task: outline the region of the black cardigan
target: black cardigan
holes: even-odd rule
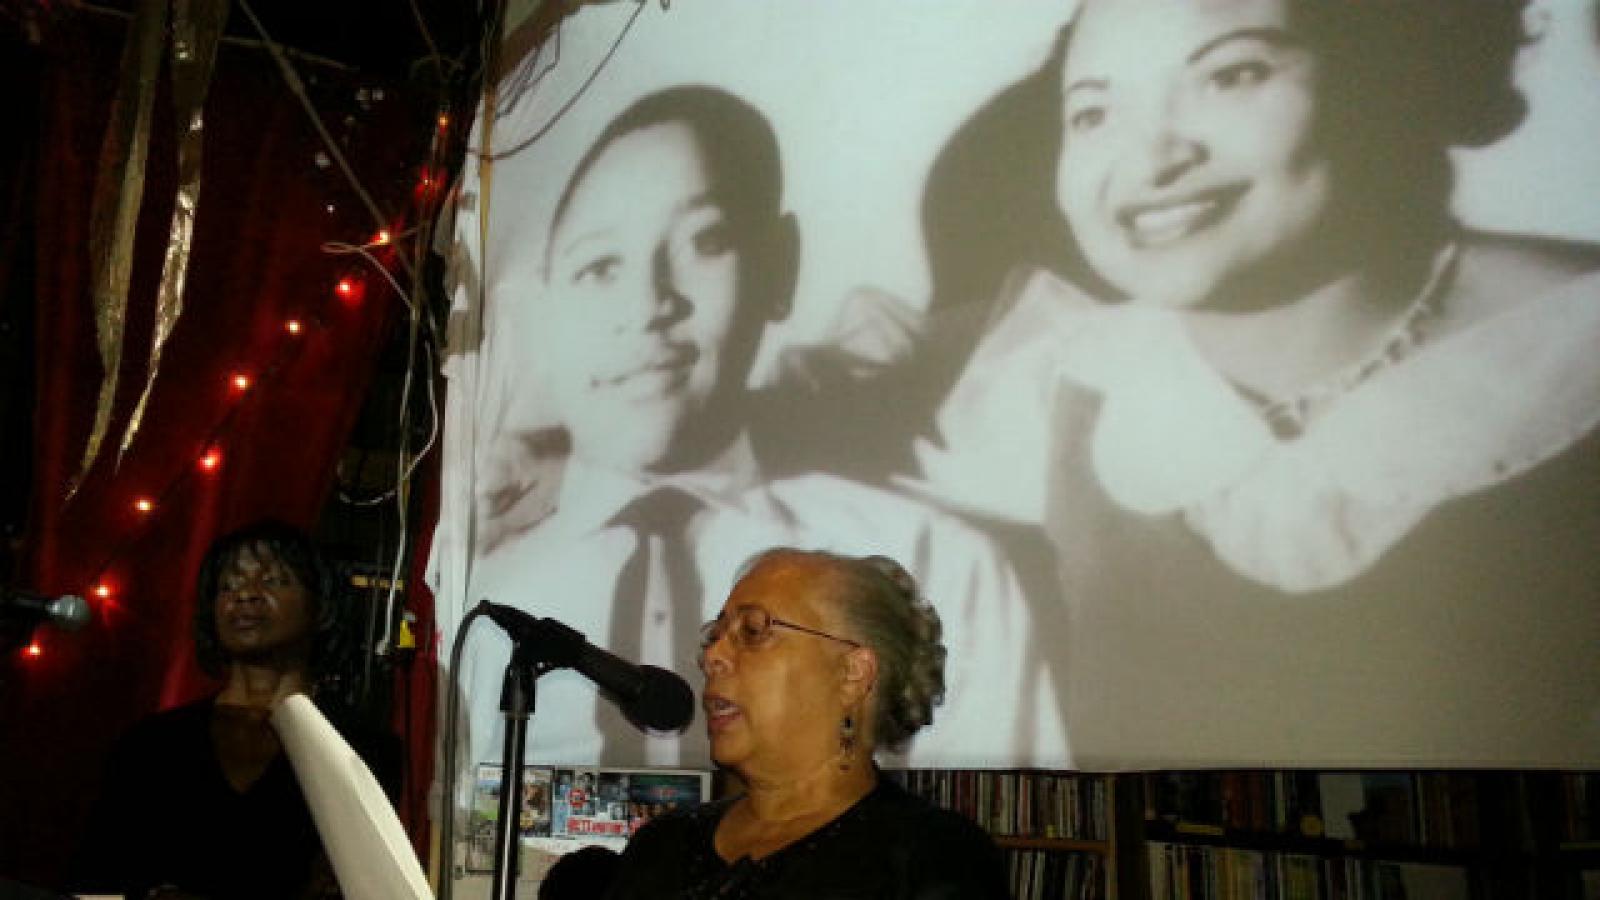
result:
[[[630,842],[608,900],[643,900],[647,898],[747,898],[753,900],[834,900],[838,898],[883,898],[887,900],[1001,900],[1008,896],[1004,867],[997,849],[988,834],[960,815],[928,805],[881,775],[875,788],[838,818],[797,842],[763,859],[724,862],[712,845],[716,827],[733,801],[724,801],[651,820]]]
[[[153,888],[167,884],[206,898],[291,898],[305,896],[315,875],[329,876],[321,844],[305,800],[286,755],[280,752],[256,782],[241,794],[228,783],[214,751],[210,728],[214,697],[155,714],[135,724],[117,743],[106,769],[100,797],[78,857],[77,888],[141,898]],[[346,726],[340,730],[393,797],[399,774],[399,743],[392,736],[368,733]]]

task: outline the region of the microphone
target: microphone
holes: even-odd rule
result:
[[[675,673],[655,666],[634,664],[593,645],[579,632],[553,619],[536,617],[518,609],[484,600],[479,607],[518,643],[531,644],[537,651],[537,658],[555,668],[572,668],[587,677],[613,698],[635,725],[658,731],[679,731],[694,719],[694,695],[687,682]]]
[[[47,597],[20,590],[7,588],[0,590],[0,619],[19,619],[30,624],[46,621],[63,631],[75,631],[87,624],[91,617],[90,607],[83,597],[74,595]]]

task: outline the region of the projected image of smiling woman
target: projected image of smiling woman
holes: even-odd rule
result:
[[[1180,306],[1200,305],[1247,280],[1251,270],[1284,253],[1306,258],[1305,244],[1323,226],[1329,205],[1331,166],[1315,138],[1317,59],[1290,31],[1284,4],[1268,1],[1219,4],[1093,3],[1077,23],[1063,73],[1065,134],[1058,174],[1057,199],[1084,254],[1103,278],[1140,301]],[[1118,35],[1139,34],[1137,54]]]
[[[1295,593],[1334,588],[1362,575],[1451,499],[1514,483],[1516,475],[1575,450],[1600,417],[1600,377],[1585,346],[1600,340],[1594,300],[1600,255],[1595,246],[1465,228],[1452,214],[1452,148],[1489,145],[1513,131],[1527,110],[1511,76],[1523,36],[1520,4],[1411,0],[1377,4],[1268,0],[1087,0],[1064,29],[1039,77],[1056,86],[1061,136],[1053,193],[1082,263],[1080,271],[1020,273],[1001,298],[999,315],[940,414],[942,448],[922,454],[928,479],[965,502],[1065,529],[1097,498],[1168,528],[1174,513],[1236,572],[1255,582]],[[1061,463],[1087,463],[1093,480],[1086,496],[1045,498]],[[1040,389],[1040,372],[1059,378],[1068,400]],[[1021,408],[1045,395],[1053,410]]]
[[[1071,730],[1085,754],[1170,746],[1175,734],[1204,734],[1209,760],[1352,759],[1490,764],[1535,758],[1577,764],[1595,744],[1600,658],[1595,656],[1600,486],[1600,250],[1591,244],[1491,232],[1456,220],[1452,150],[1493,144],[1516,129],[1528,107],[1511,76],[1524,38],[1521,3],[1442,0],[1087,0],[1064,29],[1041,83],[1055,86],[1061,136],[1054,183],[1038,185],[1056,200],[1081,260],[1013,273],[970,362],[938,414],[939,441],[918,446],[925,481],[955,501],[1043,530],[1058,552],[1060,579],[1073,611]],[[1543,167],[1527,167],[1493,189],[1524,196],[1571,189]],[[1218,697],[1239,705],[1316,711],[1300,717],[1234,716],[1219,735]],[[1491,686],[1497,703],[1468,711],[1455,701]]]

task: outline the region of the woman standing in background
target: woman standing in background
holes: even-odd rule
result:
[[[197,586],[194,637],[201,668],[225,681],[219,694],[155,715],[137,724],[121,739],[106,768],[100,800],[81,854],[85,861],[78,880],[85,889],[116,892],[131,898],[286,898],[339,897],[339,892],[297,779],[268,718],[274,701],[292,692],[312,693],[337,660],[341,615],[330,568],[311,538],[298,530],[270,520],[246,527],[216,540],[203,560]],[[345,731],[392,798],[400,778],[398,743],[392,736]]]

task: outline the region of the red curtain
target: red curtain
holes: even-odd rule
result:
[[[139,230],[121,389],[108,448],[75,498],[64,499],[87,437],[101,371],[95,348],[87,234],[94,170],[116,76],[124,23],[114,18],[76,17],[57,26],[41,51],[36,208],[19,226],[36,231],[36,396],[31,517],[24,547],[26,586],[41,592],[88,594],[95,618],[73,635],[38,629],[41,656],[10,654],[0,667],[0,878],[66,887],[68,869],[109,743],[135,719],[213,689],[194,665],[190,629],[193,577],[203,550],[217,533],[266,515],[314,527],[397,303],[371,270],[354,257],[329,257],[318,248],[325,239],[360,243],[375,233],[373,223],[333,167],[318,164],[319,142],[306,117],[264,52],[224,45],[207,103],[202,185],[184,315],[167,349],[142,431],[119,468],[114,448],[143,381],[154,298],[174,191],[172,123],[167,90],[158,95],[150,174]],[[405,165],[425,148],[431,115],[417,116],[392,88],[380,99],[348,72],[307,69],[325,116],[370,189],[402,214],[415,178]],[[342,298],[332,288],[346,274],[365,278],[366,290]],[[221,455],[214,471],[196,465],[209,448]],[[252,379],[246,391],[230,383],[236,372]],[[139,496],[156,503],[149,513],[134,508]],[[100,582],[112,589],[107,600],[91,595]]]

